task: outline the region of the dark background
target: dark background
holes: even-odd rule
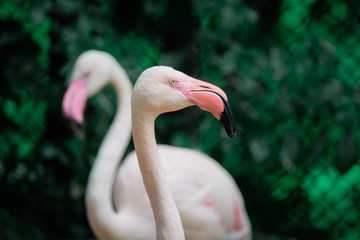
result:
[[[88,174],[100,143],[112,119],[115,109],[115,93],[111,86],[89,100],[86,115],[85,140],[78,139],[71,131],[61,113],[61,102],[76,57],[85,50],[98,49],[111,52],[126,70],[134,83],[141,72],[152,65],[169,65],[190,75],[220,86],[227,93],[238,131],[235,139],[229,139],[218,122],[207,113],[192,108],[162,116],[156,121],[157,142],[198,149],[218,160],[233,176],[243,193],[253,228],[255,240],[301,239],[360,240],[360,127],[359,123],[360,115],[360,2],[347,0],[205,0],[143,0],[86,0],[0,0],[0,187],[0,239],[94,239],[86,219],[84,197]]]

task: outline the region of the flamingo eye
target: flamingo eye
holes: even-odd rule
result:
[[[88,78],[90,76],[90,72],[85,72],[83,75],[83,77]]]
[[[171,80],[170,84],[171,82],[171,85],[174,85],[178,82],[175,80]]]

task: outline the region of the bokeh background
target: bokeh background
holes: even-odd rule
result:
[[[0,187],[0,239],[94,239],[93,235],[87,223],[84,204],[84,195],[88,175],[100,143],[112,119],[116,107],[114,90],[109,86],[88,101],[86,113],[85,140],[78,139],[71,131],[61,113],[61,102],[76,57],[85,50],[98,49],[110,52],[124,67],[134,82],[142,71],[153,65],[169,65],[190,75],[218,85],[227,92],[238,130],[236,139],[229,139],[220,125],[210,114],[191,108],[161,116],[156,122],[157,142],[198,149],[218,160],[232,175],[242,190],[253,228],[255,240],[301,239],[360,240],[360,84],[360,0],[186,0],[0,0]],[[128,151],[134,149],[131,143]]]

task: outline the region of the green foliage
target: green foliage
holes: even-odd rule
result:
[[[354,209],[356,205],[356,192],[359,192],[360,188],[359,182],[360,180],[360,165],[354,165],[348,172],[342,175],[333,167],[331,166],[323,168],[315,168],[304,178],[303,187],[307,194],[309,200],[313,203],[310,212],[315,228],[333,231],[331,226],[352,224],[358,220],[360,216],[360,212]],[[340,238],[345,238],[338,233],[335,227],[334,235]],[[346,232],[354,234],[357,229],[352,231],[348,228]],[[349,237],[346,239],[354,239],[356,238]],[[331,209],[327,206],[331,204]]]
[[[107,51],[114,55],[128,72],[133,82],[145,68],[158,64],[169,65],[196,77],[213,83],[223,88],[228,95],[238,130],[236,139],[228,139],[220,124],[207,113],[192,108],[160,116],[156,123],[158,142],[199,149],[218,160],[233,176],[242,190],[255,233],[253,239],[359,239],[360,219],[358,202],[360,189],[359,127],[360,111],[360,70],[357,66],[360,61],[360,28],[357,16],[358,1],[326,0],[241,1],[229,0],[155,1],[151,0],[113,1],[97,1],[2,0],[0,4],[0,76],[2,80],[0,91],[0,178],[3,194],[0,206],[0,239],[94,238],[86,219],[83,199],[88,175],[100,143],[112,119],[115,108],[115,94],[110,86],[88,101],[86,116],[86,138],[82,140],[76,138],[61,115],[60,103],[76,57],[85,50],[96,49]]]
[[[41,65],[45,68],[49,62],[49,57],[48,53],[51,46],[51,42],[49,34],[51,26],[51,22],[50,18],[46,16],[46,14],[52,3],[46,1],[42,2],[39,1],[33,5],[33,1],[21,1],[17,5],[15,2],[7,1],[0,1],[0,20],[8,20],[10,19],[15,21],[21,23],[23,31],[29,34],[34,42],[40,49],[37,58]]]

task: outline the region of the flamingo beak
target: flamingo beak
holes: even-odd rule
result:
[[[235,136],[236,130],[233,117],[232,112],[227,99],[225,92],[218,87],[209,83],[199,80],[190,77],[190,81],[179,82],[175,87],[179,90],[192,102],[203,110],[207,111],[213,114],[215,118],[219,120],[223,125],[228,135],[232,138]]]
[[[87,95],[87,91],[86,78],[82,77],[73,80],[70,84],[64,96],[62,103],[62,110],[65,117],[69,119],[72,128],[76,135],[81,138],[83,137],[83,128],[82,128],[84,120],[84,110],[86,105]]]

